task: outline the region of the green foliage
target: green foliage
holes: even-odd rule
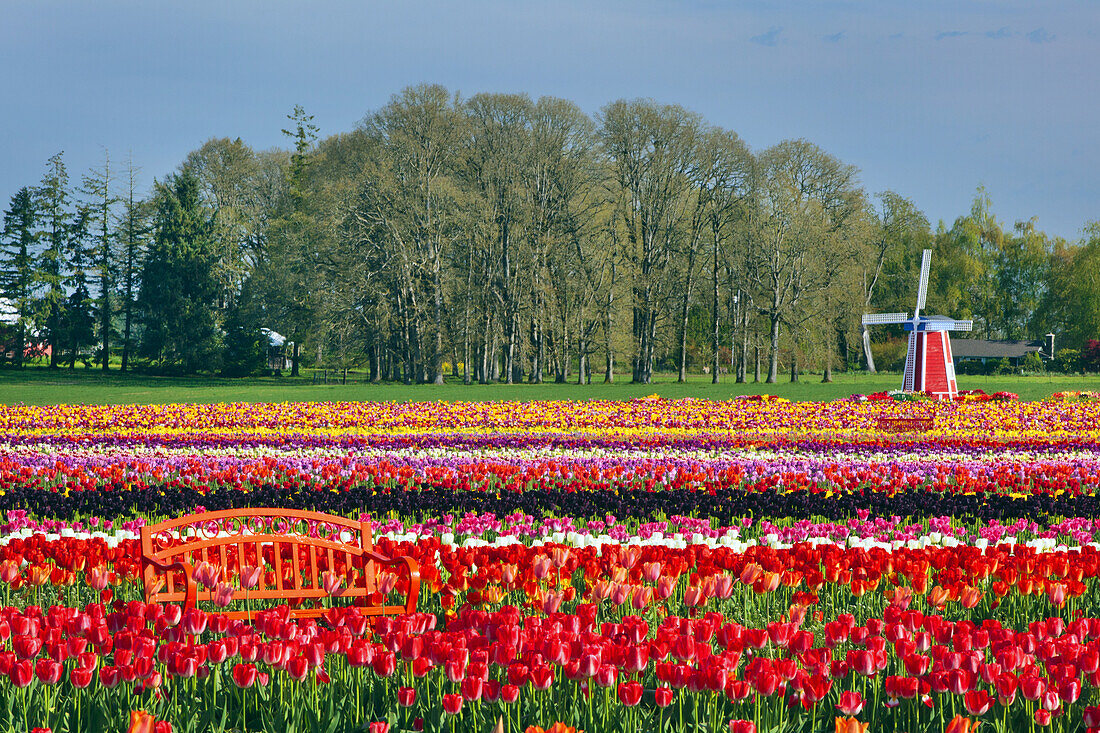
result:
[[[33,191],[23,186],[12,198],[9,208],[4,213],[3,229],[0,235],[0,292],[9,300],[15,322],[9,340],[12,344],[13,364],[20,368],[23,364],[23,355],[28,333],[33,324],[33,300],[35,280],[34,255],[40,237],[36,228],[38,212]]]
[[[986,364],[986,373],[990,375],[1005,375],[1018,372],[1017,368],[1013,366],[1012,362],[1006,357],[989,360]]]
[[[1054,370],[1060,373],[1067,374],[1072,374],[1081,370],[1081,353],[1079,349],[1068,348],[1064,348],[1057,351],[1053,362]]]
[[[256,376],[265,373],[267,364],[268,338],[258,324],[258,314],[248,295],[247,284],[240,300],[228,309],[225,322],[224,351],[221,372],[222,376],[237,377]]]
[[[1045,371],[1045,361],[1035,352],[1028,352],[1021,361],[1021,369],[1026,373],[1040,373]]]
[[[154,225],[155,235],[144,262],[141,290],[138,301],[142,330],[141,353],[156,370],[189,373],[217,370],[220,365],[222,340],[218,328],[216,301],[218,289],[214,274],[215,261],[211,214],[199,201],[197,177],[186,169],[158,186]]]

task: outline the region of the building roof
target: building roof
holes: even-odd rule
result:
[[[1021,358],[1031,352],[1040,352],[1043,348],[1043,341],[1007,340],[990,340],[966,338],[951,338],[951,351],[954,358]]]

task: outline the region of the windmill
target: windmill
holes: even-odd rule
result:
[[[916,307],[911,318],[905,313],[865,314],[862,319],[862,325],[901,324],[909,334],[902,389],[906,391],[928,392],[938,399],[952,399],[958,394],[948,331],[971,331],[974,323],[970,320],[957,320],[943,316],[926,316],[919,313],[925,306],[930,268],[931,249],[923,250]]]

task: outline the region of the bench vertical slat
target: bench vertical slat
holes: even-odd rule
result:
[[[321,587],[321,576],[317,569],[317,548],[310,544],[307,551],[309,554],[309,581],[308,586],[315,590]]]
[[[294,586],[295,590],[301,590],[301,575],[299,551],[299,545],[295,544],[291,548],[292,565],[294,578]]]
[[[364,586],[367,596],[373,594],[376,590],[376,571],[373,561],[365,557],[363,564]],[[361,549],[365,552],[369,552],[373,551],[373,540],[371,524],[368,520],[360,520],[360,543]]]
[[[246,564],[246,554],[245,549],[246,543],[243,539],[237,545],[237,555],[238,567],[237,571],[239,576]]]
[[[275,566],[275,589],[282,591],[282,590],[286,590],[283,577],[282,560],[279,542],[273,542]]]

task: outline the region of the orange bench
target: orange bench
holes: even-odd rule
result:
[[[140,528],[145,602],[182,603],[185,609],[213,599],[214,591],[197,585],[193,569],[201,562],[211,563],[230,582],[244,566],[262,567],[257,587],[244,590],[235,585],[234,599],[287,601],[295,617],[318,617],[326,610],[316,602],[331,595],[324,587],[324,572],[331,571],[341,580],[340,598],[352,598],[364,616],[391,615],[415,612],[420,588],[419,564],[410,557],[388,558],[373,551],[371,524],[316,512],[263,508],[195,513]],[[379,569],[393,565],[407,580],[405,604],[388,606],[379,591]],[[247,611],[228,611],[230,618],[247,618]],[[302,606],[312,600],[317,607]]]

